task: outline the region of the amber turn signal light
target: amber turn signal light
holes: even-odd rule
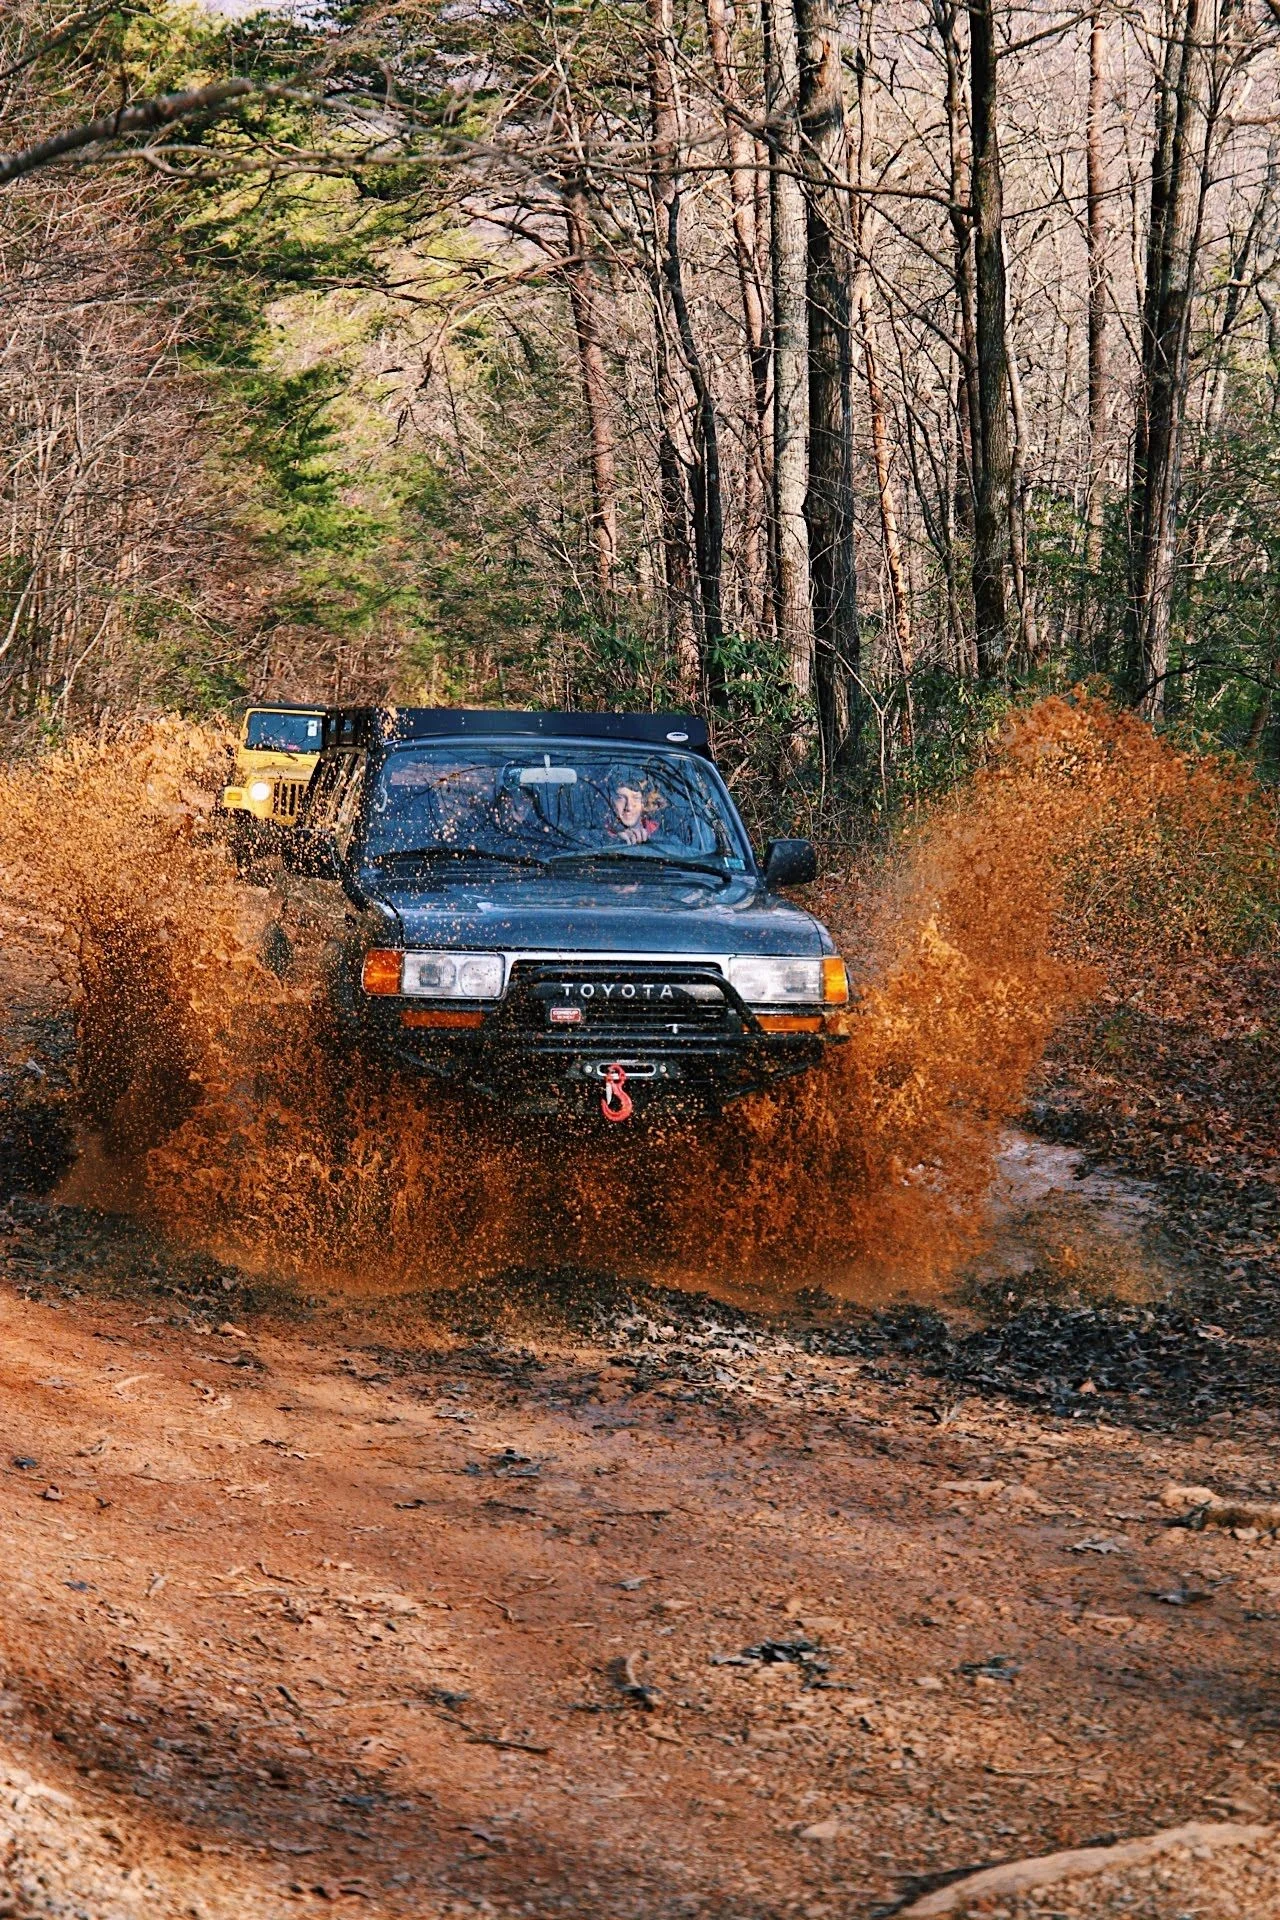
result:
[[[848,974],[845,962],[838,955],[823,958],[823,1000],[826,1005],[844,1005],[848,1003],[850,995]]]
[[[411,1028],[425,1028],[474,1029],[482,1026],[484,1017],[480,1011],[463,1010],[405,1009],[401,1016],[403,1026]]]
[[[761,1014],[757,1016],[760,1028],[766,1032],[781,1032],[796,1033],[800,1032],[817,1033],[822,1031],[824,1023],[821,1015],[780,1014]]]
[[[365,992],[372,995],[399,995],[401,988],[401,974],[403,955],[400,951],[372,949],[365,953],[362,969],[362,985]]]

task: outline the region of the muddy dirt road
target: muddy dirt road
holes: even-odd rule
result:
[[[950,1870],[1200,1819],[1270,1821],[1280,1789],[1280,1705],[1274,1678],[1280,1559],[1270,1540],[1172,1528],[1160,1496],[1170,1481],[1272,1489],[1277,1473],[1272,1417],[1250,1416],[1189,1438],[1029,1416],[893,1362],[837,1355],[689,1304],[682,1326],[615,1309],[596,1335],[372,1327],[361,1313],[213,1320],[139,1284],[131,1298],[66,1297],[76,1278],[48,1220],[31,1212],[27,1230],[10,1237],[0,1309],[5,1550],[0,1573],[1,1805],[12,1913],[259,1916],[343,1903],[372,1914],[848,1915],[887,1911]],[[1280,1849],[1265,1844],[1120,1877],[1115,1912],[1224,1914],[1276,1912]],[[1080,1912],[1110,1911],[1090,1882]]]

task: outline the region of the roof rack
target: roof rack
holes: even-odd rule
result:
[[[530,737],[546,739],[623,741],[685,748],[710,758],[707,723],[698,716],[677,713],[521,712],[515,711],[363,706],[330,710],[325,719],[324,747],[364,748],[374,745],[436,739]]]
[[[244,714],[255,711],[278,712],[299,712],[309,714],[321,714],[326,712],[326,704],[324,700],[308,702],[264,698],[259,699],[243,698],[234,703],[233,710]]]

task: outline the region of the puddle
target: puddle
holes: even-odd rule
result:
[[[967,1278],[984,1286],[1033,1278],[1043,1287],[1138,1301],[1168,1298],[1180,1277],[1176,1256],[1163,1230],[1163,1214],[1153,1185],[1089,1167],[1081,1149],[1041,1140],[1016,1129],[1007,1129],[1001,1137],[996,1176],[987,1199],[990,1236],[981,1256],[969,1265]]]

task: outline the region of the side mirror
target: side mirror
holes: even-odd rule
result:
[[[817,877],[817,862],[814,848],[807,839],[774,839],[766,845],[764,860],[764,875],[767,885],[772,889],[807,885]]]
[[[286,836],[282,852],[282,860],[286,871],[301,877],[330,880],[340,880],[342,872],[337,846],[331,835],[323,831],[306,828],[296,828]]]

